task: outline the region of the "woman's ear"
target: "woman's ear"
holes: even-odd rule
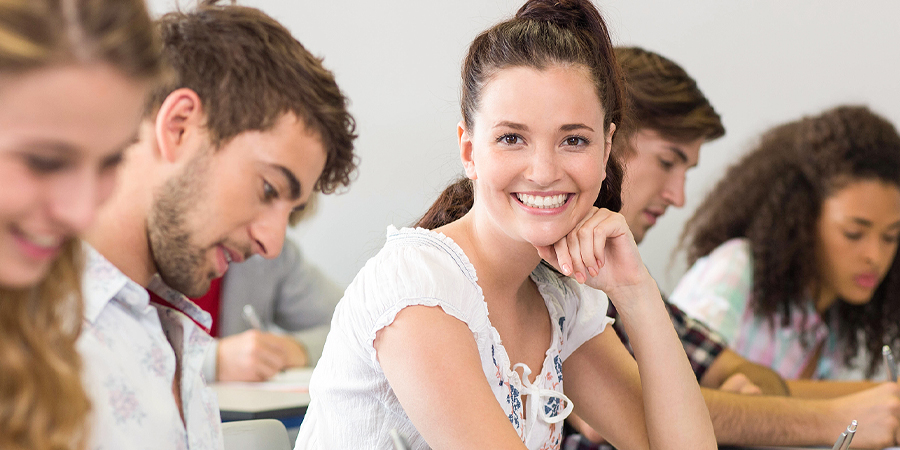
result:
[[[616,130],[616,123],[610,123],[609,128],[606,134],[605,139],[605,146],[603,158],[603,162],[604,166],[608,163],[612,148],[612,142],[614,134]]]
[[[180,88],[170,93],[163,102],[157,114],[154,131],[156,136],[158,150],[161,158],[169,162],[174,162],[192,152],[203,126],[204,115],[199,97],[193,90],[186,88]]]
[[[602,157],[602,164],[605,169],[601,175],[601,193],[604,186],[607,181],[607,171],[612,148],[612,141],[616,128],[616,123],[610,123],[609,127],[604,137],[604,149]]]
[[[458,136],[461,160],[467,177],[472,180],[477,180],[477,173],[475,167],[472,143],[470,133],[466,130],[464,122],[460,121],[458,124]]]

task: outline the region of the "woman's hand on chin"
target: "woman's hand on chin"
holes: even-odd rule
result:
[[[649,286],[656,290],[655,285],[642,261],[632,234],[623,216],[607,209],[594,208],[564,237],[551,246],[536,247],[540,256],[563,274],[572,277],[578,282],[603,291],[612,297],[616,291],[640,289]]]

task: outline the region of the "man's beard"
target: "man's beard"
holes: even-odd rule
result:
[[[205,190],[205,180],[209,167],[209,156],[203,152],[187,164],[181,173],[167,181],[158,192],[154,199],[148,221],[148,238],[151,254],[161,279],[170,287],[189,297],[201,297],[209,288],[211,280],[217,276],[214,272],[203,273],[207,250],[199,248],[192,242],[188,219],[192,213],[196,215],[200,206],[207,200],[203,194]],[[210,222],[214,218],[204,218]]]

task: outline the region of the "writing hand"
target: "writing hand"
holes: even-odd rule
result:
[[[220,339],[217,354],[217,380],[222,381],[266,381],[285,368],[307,365],[308,356],[304,348],[291,337],[264,332],[257,330],[249,330],[239,334]]]

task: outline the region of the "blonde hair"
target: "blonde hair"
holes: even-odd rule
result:
[[[37,286],[29,289],[15,290],[0,287],[0,374],[0,448],[7,450],[49,450],[83,448],[85,437],[85,422],[89,409],[89,401],[82,387],[80,376],[81,362],[75,349],[75,342],[79,333],[82,313],[82,299],[80,294],[80,246],[74,238],[68,242],[59,258],[54,262],[45,279]]]
[[[13,289],[0,286],[0,427],[0,450],[70,450],[85,448],[90,403],[81,382],[81,362],[75,347],[81,324],[83,308],[80,283],[82,251],[78,240],[73,238],[68,242],[42,281],[28,289]],[[103,62],[109,64],[128,77],[149,82],[161,76],[162,68],[158,39],[143,0],[0,0],[0,75],[21,75],[40,68],[56,65]]]

